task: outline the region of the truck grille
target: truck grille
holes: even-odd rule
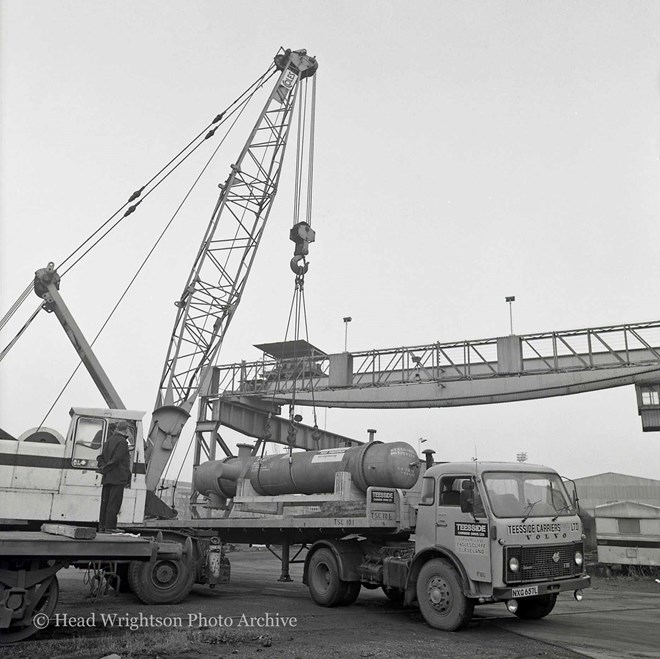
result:
[[[582,552],[582,543],[572,543],[574,544],[506,547],[504,568],[507,583],[516,583],[566,578],[580,574],[582,567],[575,564],[574,557],[576,551]],[[520,568],[518,572],[512,572],[509,568],[509,560],[512,556],[519,559]]]

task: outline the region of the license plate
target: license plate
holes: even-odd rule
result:
[[[527,587],[512,588],[512,598],[518,598],[538,595],[538,586],[530,586]]]

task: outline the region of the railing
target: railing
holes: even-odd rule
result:
[[[352,353],[352,377],[344,386],[373,387],[422,382],[504,377],[511,374],[522,375],[625,367],[660,363],[660,321],[507,337],[431,344],[356,352]],[[333,356],[304,357],[282,360],[265,359],[216,367],[220,391],[230,395],[273,394],[326,389],[330,387],[330,364]],[[519,366],[504,366],[504,348]]]

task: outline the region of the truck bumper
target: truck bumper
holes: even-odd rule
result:
[[[583,575],[578,577],[552,582],[527,583],[504,588],[493,588],[492,598],[497,601],[513,599],[517,599],[528,596],[542,595],[558,593],[564,591],[574,591],[584,589],[590,587],[591,580],[588,575]],[[531,590],[536,589],[536,592],[529,592],[521,595],[521,591]]]

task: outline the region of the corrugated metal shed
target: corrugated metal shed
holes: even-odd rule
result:
[[[652,566],[660,565],[660,507],[631,501],[620,501],[595,507],[595,516],[598,554],[599,562],[612,565],[629,565]]]
[[[634,501],[660,507],[660,480],[649,479],[612,472],[608,472],[582,478],[575,479],[581,510],[593,516],[596,506],[621,501]]]
[[[618,501],[613,503],[601,505],[596,508],[595,516],[597,519],[604,518],[626,518],[649,519],[660,519],[660,506],[657,506],[630,501]]]

